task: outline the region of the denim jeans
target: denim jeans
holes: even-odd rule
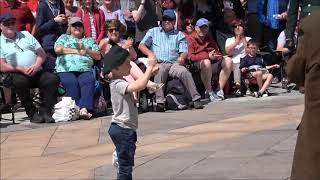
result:
[[[119,126],[115,123],[111,123],[111,125],[108,132],[116,148],[116,150],[118,158],[119,167],[117,176],[117,180],[132,180],[132,172],[134,164],[134,158],[136,147],[137,135],[135,131],[131,129],[125,128]]]

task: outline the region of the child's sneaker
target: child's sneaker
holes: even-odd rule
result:
[[[268,93],[264,92],[262,95],[262,97],[268,97],[269,96]]]
[[[253,93],[253,96],[257,98],[263,97],[262,96],[262,95],[260,91],[257,92],[257,91]]]
[[[117,168],[119,167],[117,153],[115,150],[112,155],[112,165]]]

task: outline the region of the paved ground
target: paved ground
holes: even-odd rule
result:
[[[228,99],[222,102],[209,104],[202,110],[188,110],[177,112],[156,113],[152,112],[139,115],[139,121],[138,140],[134,173],[134,179],[139,180],[276,180],[283,180],[289,178],[297,132],[295,128],[297,120],[301,118],[303,107],[303,96],[296,92],[288,94],[281,89],[275,88],[270,91],[278,94],[274,96],[259,99],[248,97]],[[111,116],[99,118],[88,121],[77,121],[65,123],[47,124],[33,124],[26,120],[24,113],[18,113],[17,117],[19,124],[13,125],[7,122],[1,122],[1,179],[39,180],[64,179],[72,180],[89,179],[103,180],[116,179],[116,169],[111,166],[111,155],[114,148],[107,134]]]

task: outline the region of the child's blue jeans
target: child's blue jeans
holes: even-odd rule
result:
[[[135,131],[131,129],[121,127],[115,123],[111,123],[111,125],[108,132],[113,142],[116,147],[116,150],[118,158],[119,167],[117,176],[117,180],[132,180],[132,172],[134,164],[134,158],[136,147],[137,136],[136,131]]]

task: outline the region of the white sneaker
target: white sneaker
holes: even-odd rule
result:
[[[112,165],[118,169],[119,166],[118,161],[117,153],[115,150],[112,155]]]
[[[215,93],[217,94],[216,95],[222,100],[225,98],[224,95],[223,89],[222,91],[221,89]]]
[[[208,92],[209,97],[211,102],[221,101],[222,100],[217,94],[212,91]]]

